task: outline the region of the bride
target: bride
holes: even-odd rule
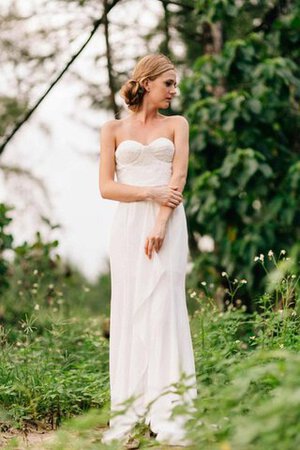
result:
[[[118,201],[112,225],[109,248],[111,275],[111,297],[109,363],[111,411],[110,425],[102,437],[102,443],[108,443],[115,439],[125,441],[130,439],[132,428],[143,418],[158,442],[171,445],[182,445],[189,444],[184,427],[187,416],[171,416],[173,407],[180,402],[191,406],[197,395],[194,358],[185,293],[185,278],[188,254],[187,226],[182,193],[185,185],[188,167],[189,143],[189,126],[186,119],[181,115],[167,116],[160,113],[159,109],[167,109],[176,93],[176,70],[170,59],[162,54],[149,54],[140,59],[133,70],[132,77],[122,87],[120,92],[128,107],[129,114],[120,120],[109,120],[101,128],[100,152],[99,188],[103,198]],[[184,394],[178,394],[175,384],[183,380],[185,384]],[[129,407],[124,408],[128,399],[132,400]]]

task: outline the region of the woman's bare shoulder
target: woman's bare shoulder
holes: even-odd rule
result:
[[[189,124],[188,121],[185,116],[181,115],[171,115],[173,116],[169,116],[172,121],[177,125],[183,124],[187,125]]]
[[[109,120],[108,120],[101,125],[101,130],[110,131],[114,130],[119,126],[120,120],[116,119],[111,119]]]
[[[122,126],[126,125],[127,120],[128,122],[128,117],[124,117],[126,118],[118,119],[111,119],[107,121],[101,126],[101,130],[103,129],[106,131],[113,132],[117,132]]]
[[[187,119],[182,115],[172,115],[170,116],[164,116],[165,118],[168,122],[169,123],[175,126],[175,127],[178,126],[182,125],[189,126],[189,123]]]

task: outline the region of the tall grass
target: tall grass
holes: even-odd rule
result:
[[[187,424],[187,434],[196,449],[211,450],[295,450],[300,447],[300,339],[299,272],[297,263],[282,251],[277,259],[271,250],[267,255],[258,255],[253,262],[266,271],[268,279],[267,289],[257,301],[257,311],[249,312],[243,304],[243,293],[247,280],[232,279],[225,271],[220,275],[227,283],[225,302],[217,301],[218,295],[214,285],[202,281],[200,290],[188,290],[189,303],[196,306],[190,309],[191,329],[195,356],[198,396],[194,404],[195,408]],[[69,275],[69,283],[59,264],[55,265],[49,253],[44,254],[41,243],[37,247],[24,250],[25,260],[16,261],[10,272],[10,287],[4,291],[0,313],[0,422],[2,431],[14,427],[24,431],[30,425],[59,429],[56,440],[44,447],[52,450],[118,448],[120,444],[106,446],[100,442],[102,430],[109,419],[108,327],[106,306],[98,309],[96,297],[99,286],[89,286],[79,277]],[[154,447],[158,444],[147,435],[147,428],[141,419],[132,434],[140,439],[142,448]],[[8,448],[20,448],[19,443],[11,441]],[[174,416],[183,412],[184,406],[174,409]],[[103,287],[108,302],[107,276]],[[49,266],[54,269],[51,279]],[[179,382],[177,389],[183,389]]]
[[[103,336],[101,320],[97,319],[88,319],[49,320],[49,326],[45,328],[42,335],[34,326],[36,318],[32,317],[26,321],[22,323],[19,330],[1,327],[1,340],[2,350],[0,354],[0,403],[1,409],[6,411],[5,416],[7,422],[16,427],[22,428],[26,421],[38,423],[43,422],[52,428],[56,428],[62,420],[84,411],[92,407],[102,407],[108,399],[108,340]]]

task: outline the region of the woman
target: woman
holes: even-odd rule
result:
[[[185,294],[185,280],[188,252],[187,228],[182,195],[187,173],[189,145],[189,128],[187,120],[182,116],[164,116],[157,111],[168,108],[176,90],[176,74],[174,66],[166,56],[161,54],[150,54],[139,60],[130,79],[122,87],[120,92],[129,108],[129,115],[121,120],[110,120],[103,125],[101,132],[101,144],[99,186],[102,198],[119,201],[111,230],[110,249],[111,281],[112,290],[110,324],[110,377],[111,411],[110,428],[103,434],[102,441],[106,443],[116,439],[127,440],[135,423],[144,418],[158,442],[173,445],[186,445],[183,416],[170,417],[172,408],[180,402],[191,405],[197,394],[194,359]],[[180,395],[170,385],[184,379],[187,387],[184,395]],[[131,399],[130,407],[125,401]],[[113,180],[116,171],[117,181]]]

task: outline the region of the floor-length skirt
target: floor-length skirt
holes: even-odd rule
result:
[[[153,228],[160,205],[151,201],[139,202],[119,202],[115,213],[110,237],[111,295],[109,366],[110,378],[111,412],[116,415],[111,417],[109,430],[103,435],[103,442],[121,438],[127,435],[136,423],[143,418],[157,436],[158,441],[177,445],[184,439],[185,432],[184,426],[187,416],[182,415],[171,417],[172,409],[178,404],[190,405],[193,411],[192,401],[197,397],[194,357],[186,301],[185,286],[188,252],[187,224],[183,204],[178,205],[172,212],[167,225],[166,235],[161,248],[157,254],[154,250],[151,260],[146,256],[144,248],[147,235]],[[187,387],[183,395],[177,393],[177,381],[184,382]]]

